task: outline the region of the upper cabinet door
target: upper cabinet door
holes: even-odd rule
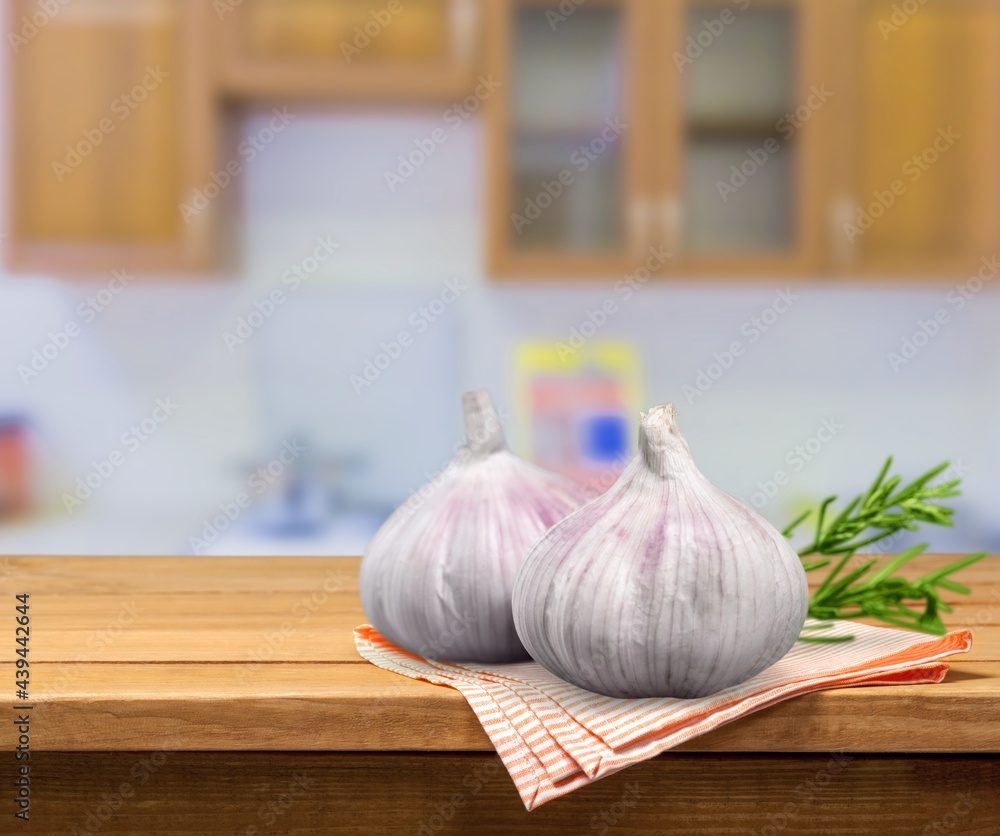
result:
[[[643,53],[646,3],[626,0],[574,4],[528,0],[491,0],[489,25],[489,73],[502,85],[489,101],[489,188],[488,247],[490,273],[500,277],[549,277],[612,276],[637,269],[649,260],[648,166],[643,153],[648,136],[648,108],[644,99]]]
[[[10,237],[6,249],[12,270],[103,273],[118,270],[195,272],[210,267],[213,207],[210,202],[185,216],[181,206],[195,190],[206,186],[214,156],[212,99],[206,67],[202,0],[81,0],[59,5],[25,0],[10,0],[8,26],[12,65],[10,79]]]
[[[808,0],[732,0],[725,2],[673,1],[655,4],[653,101],[656,124],[653,145],[656,190],[653,215],[659,236],[674,255],[670,272],[685,274],[815,273],[821,263],[822,149],[824,110],[833,94],[824,71],[819,3]]]
[[[464,96],[474,88],[478,53],[480,0],[239,0],[225,0],[216,6],[223,37],[222,74],[225,89],[236,96],[334,97],[368,99],[444,99]]]
[[[919,3],[901,3],[884,0],[850,0],[841,18],[844,61],[837,84],[845,90],[839,123],[840,173],[834,188],[833,265],[840,270],[902,275],[962,276],[978,270],[983,259],[996,254],[1000,238],[1000,8],[994,0],[923,0]]]

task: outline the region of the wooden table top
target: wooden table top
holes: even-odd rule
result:
[[[0,559],[0,601],[8,610],[8,638],[1,642],[0,677],[15,705],[15,594],[30,594],[30,685],[33,749],[44,751],[202,750],[489,751],[492,745],[459,692],[385,672],[360,659],[353,644],[352,628],[365,621],[357,592],[358,558],[11,557]],[[992,556],[960,573],[957,580],[973,588],[970,596],[951,595],[950,626],[970,626],[974,636],[973,652],[956,657],[946,681],[938,685],[852,688],[819,693],[792,699],[725,726],[679,748],[688,752],[791,752],[1000,753],[1000,559]],[[954,556],[921,556],[910,569],[921,574]],[[11,751],[16,727],[0,723],[0,745]]]

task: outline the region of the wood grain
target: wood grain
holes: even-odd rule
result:
[[[215,150],[215,126],[204,22],[205,5],[197,0],[143,0],[117,5],[97,0],[78,0],[68,14],[60,14],[62,4],[40,4],[38,0],[13,0],[8,4],[10,32],[21,32],[27,17],[47,20],[32,37],[12,50],[11,95],[11,235],[7,258],[15,270],[57,269],[68,274],[136,270],[199,269],[210,260],[214,212],[211,206],[185,223],[179,206],[208,181]]]
[[[1000,817],[1000,762],[974,757],[813,756],[808,758],[673,754],[642,763],[527,814],[495,755],[466,755],[270,753],[191,753],[168,750],[139,753],[39,753],[33,765],[34,820],[17,832],[185,833],[412,834],[586,834],[629,833],[637,836],[776,833],[833,836],[913,836],[925,833],[995,835]]]
[[[357,593],[358,558],[128,558],[9,557],[0,560],[0,588],[10,596],[23,591],[31,594],[31,692],[38,718],[31,744],[39,751],[144,751],[167,745],[198,750],[491,751],[490,743],[460,693],[388,673],[361,660],[353,647],[352,628],[365,620]],[[897,752],[1000,752],[1000,570],[994,557],[964,571],[960,579],[974,589],[971,602],[958,595],[951,622],[973,625],[974,652],[959,659],[942,685],[849,689],[819,693],[785,702],[691,742],[685,750],[720,752],[811,752],[835,750]],[[14,643],[9,641],[0,652],[0,681],[13,681]],[[916,560],[909,571],[922,574],[953,558],[929,555]],[[14,727],[0,724],[0,742],[10,744]]]
[[[219,74],[223,91],[233,97],[256,100],[273,98],[371,102],[459,102],[477,87],[479,41],[478,2],[466,0],[410,0],[400,4],[388,23],[375,30],[372,15],[387,15],[387,3],[356,0],[348,3],[325,0],[249,0],[233,7],[216,22],[219,35]],[[367,46],[356,33],[369,26]],[[345,46],[363,45],[345,55]]]
[[[219,595],[202,593],[134,596],[35,597],[33,617],[38,628],[32,639],[32,662],[359,662],[352,635],[352,628],[367,621],[354,591],[313,598],[302,593],[236,594],[226,597],[222,608]],[[984,604],[956,608],[952,624],[975,626],[975,642],[971,654],[962,657],[964,661],[1000,661],[1000,625],[979,623],[978,615],[996,620],[1000,605],[994,611]],[[14,644],[0,646],[0,662],[15,661]]]
[[[33,749],[52,751],[146,750],[169,744],[182,749],[217,750],[276,750],[489,751],[493,749],[463,697],[455,690],[397,676],[366,664],[93,664],[32,666],[32,701],[39,717],[32,736]],[[947,680],[940,685],[873,687],[826,691],[789,700],[703,736],[683,747],[686,751],[810,752],[835,750],[897,752],[1000,752],[1000,702],[997,698],[1000,663],[955,663]],[[14,726],[0,723],[0,747],[14,744]],[[0,665],[0,681],[13,681],[13,665]]]
[[[851,222],[857,222],[857,207],[867,209],[897,181],[905,190],[892,198],[891,209],[870,211],[871,227],[855,238],[850,272],[908,276],[974,275],[981,267],[981,259],[997,250],[1000,225],[1000,164],[990,151],[1000,140],[1000,7],[988,0],[930,0],[921,4],[921,14],[906,17],[905,25],[887,29],[886,22],[900,21],[893,0],[848,0],[836,15],[842,49],[856,60],[832,63],[830,83],[838,98],[830,107],[834,135],[832,164],[841,176],[833,185],[851,200]],[[915,167],[911,160],[933,144],[941,131],[958,137],[946,151]]]

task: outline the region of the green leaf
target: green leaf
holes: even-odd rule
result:
[[[877,559],[871,558],[846,574],[842,574],[849,562],[861,549],[902,532],[915,531],[925,524],[953,527],[954,509],[940,504],[940,500],[959,496],[960,479],[930,484],[951,465],[945,462],[930,470],[917,479],[901,487],[901,476],[889,474],[894,460],[890,455],[866,492],[855,497],[828,522],[836,496],[826,497],[817,508],[814,541],[799,551],[804,570],[810,572],[834,565],[810,599],[808,611],[810,617],[824,621],[871,617],[894,626],[940,635],[946,630],[940,614],[953,611],[940,597],[941,589],[956,594],[970,594],[969,588],[951,579],[952,575],[983,558],[985,553],[969,555],[913,581],[899,576],[898,572],[927,548],[926,544],[911,547],[876,570]],[[849,642],[853,637],[802,636],[801,641],[820,643]],[[784,536],[789,537],[812,513],[807,510],[784,529]],[[824,625],[811,625],[802,632],[823,629]]]

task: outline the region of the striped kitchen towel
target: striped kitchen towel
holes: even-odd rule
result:
[[[860,685],[939,683],[949,670],[940,658],[971,649],[971,633],[962,629],[941,637],[837,621],[820,635],[827,637],[855,635],[855,641],[829,644],[797,643],[782,660],[747,682],[701,699],[613,699],[584,690],[559,679],[534,662],[485,666],[444,662],[423,658],[392,645],[368,624],[353,631],[360,655],[377,666],[395,673],[458,689],[469,702],[511,776],[528,810],[640,761],[646,760],[733,720],[786,699],[819,690]]]

